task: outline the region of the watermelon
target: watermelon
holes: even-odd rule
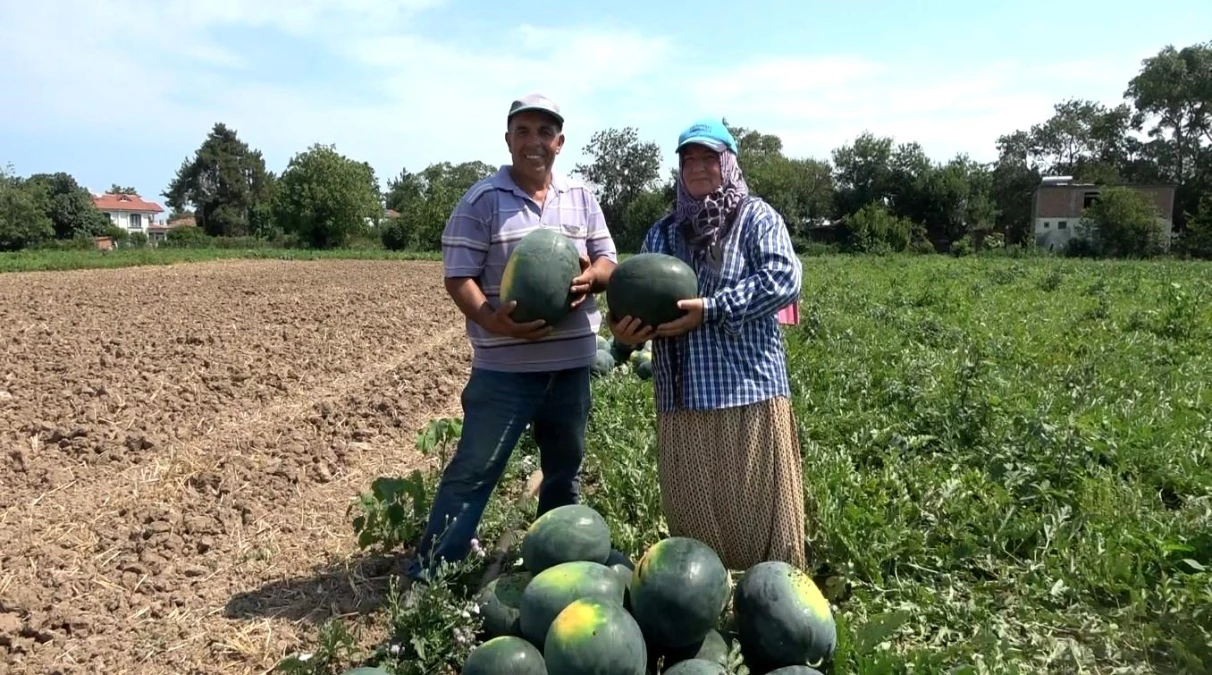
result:
[[[391,675],[390,672],[380,667],[374,666],[360,666],[344,671],[341,675]]]
[[[769,672],[765,675],[823,675],[823,673],[815,668],[799,665],[792,665],[779,668]]]
[[[689,660],[705,660],[720,663],[726,663],[730,652],[730,646],[728,642],[719,631],[711,629],[703,640],[682,648],[666,650],[664,654],[666,664],[674,664]]]
[[[540,651],[532,644],[520,638],[512,636],[494,638],[474,648],[469,654],[461,671],[461,675],[547,675],[544,659]]]
[[[605,564],[618,574],[624,585],[624,608],[631,611],[630,592],[630,587],[634,564],[628,556],[619,551],[613,549]]]
[[[610,373],[615,367],[615,360],[609,350],[599,349],[596,353],[594,362],[591,367],[591,375],[598,377],[604,376]]]
[[[664,675],[727,675],[728,672],[724,666],[716,662],[704,659],[689,659],[675,664],[671,667],[663,671]]]
[[[520,604],[523,591],[532,579],[532,573],[523,570],[504,574],[492,580],[478,594],[476,600],[482,619],[482,629],[488,637],[508,636],[520,636]]]
[[[548,326],[554,326],[570,313],[570,305],[573,299],[571,291],[572,280],[581,273],[579,252],[568,238],[555,230],[543,228],[528,233],[516,245],[510,254],[501,279],[500,294],[501,303],[518,302],[511,315],[513,322],[524,323],[541,318]]]
[[[642,380],[648,380],[653,376],[652,361],[652,355],[650,351],[642,351],[635,359],[633,366],[636,375]]]
[[[727,603],[730,589],[728,572],[715,551],[701,541],[686,537],[670,537],[656,543],[647,550],[634,570],[630,590],[632,612],[648,640],[662,649],[674,649],[700,643],[716,625]]]
[[[554,618],[545,636],[543,649],[548,675],[645,675],[648,663],[647,649],[639,626],[620,604],[603,598],[583,597],[570,603]]]
[[[612,337],[609,349],[617,364],[628,360],[629,358],[636,350],[641,349],[648,343],[646,342],[633,347],[620,342],[616,339]]]
[[[536,646],[541,647],[551,623],[562,610],[578,598],[597,599],[618,604],[622,610],[625,585],[613,569],[597,562],[574,561],[559,564],[549,568],[536,575],[523,591],[520,607],[520,624],[522,635]]]
[[[738,581],[733,596],[733,608],[740,644],[747,660],[771,668],[798,665],[819,665],[831,658],[836,648],[837,636],[836,624],[829,603],[810,576],[790,564],[780,561],[766,561],[750,567]]]
[[[604,564],[611,553],[611,541],[609,528],[603,517],[595,510],[583,504],[572,504],[558,507],[547,511],[530,525],[523,538],[521,550],[524,567],[533,574],[537,574],[552,566],[565,562],[586,561]]]
[[[628,258],[617,265],[611,276],[606,292],[608,307],[611,315],[616,321],[628,316],[639,319],[643,326],[655,326],[672,321],[684,315],[685,311],[677,307],[677,301],[693,298],[699,295],[697,278],[692,268],[676,257],[660,253],[642,253]]]
[[[603,336],[599,334],[597,336],[596,334],[597,348],[598,351],[609,350],[611,343],[612,342],[608,340]]]

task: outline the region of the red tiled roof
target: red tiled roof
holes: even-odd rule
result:
[[[159,213],[164,210],[158,203],[144,201],[141,197],[133,195],[116,195],[107,193],[100,196],[93,196],[93,204],[102,211],[125,211]]]

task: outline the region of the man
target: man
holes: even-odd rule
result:
[[[443,559],[453,563],[466,557],[484,509],[521,434],[529,423],[540,451],[542,475],[537,513],[579,501],[579,481],[590,402],[590,368],[596,353],[596,334],[602,319],[591,294],[603,291],[617,262],[616,248],[596,198],[581,182],[553,172],[552,166],[564,143],[563,117],[556,103],[534,93],[513,102],[507,117],[506,143],[513,162],[472,186],[461,198],[446,225],[442,240],[446,290],[464,315],[473,353],[472,371],[461,396],[463,411],[463,435],[436,491],[429,520],[408,575],[423,584]],[[569,238],[581,253],[581,274],[571,281],[574,311],[557,325],[548,326],[539,321],[518,324],[510,318],[514,303],[502,307],[499,301],[500,278],[514,245],[526,234],[540,227],[556,229]]]

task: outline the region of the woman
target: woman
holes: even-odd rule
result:
[[[655,327],[642,327],[635,318],[609,316],[610,327],[617,340],[632,346],[653,338],[653,375],[657,408],[658,472],[665,515],[672,535],[694,537],[713,547],[728,568],[742,570],[765,560],[781,560],[802,568],[806,562],[802,469],[778,311],[798,301],[802,269],[781,216],[765,201],[750,195],[738,163],[736,141],[721,122],[703,119],[681,133],[677,149],[680,164],[676,207],[648,230],[642,251],[670,254],[690,264],[697,273],[700,297],[678,303],[687,313],[680,319]]]

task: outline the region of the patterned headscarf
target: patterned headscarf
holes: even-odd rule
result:
[[[708,251],[711,246],[726,237],[733,222],[736,211],[748,196],[749,191],[735,154],[725,148],[719,155],[722,182],[719,188],[699,200],[689,194],[679,171],[675,212],[677,221],[681,224],[685,238],[691,249],[700,255]]]

